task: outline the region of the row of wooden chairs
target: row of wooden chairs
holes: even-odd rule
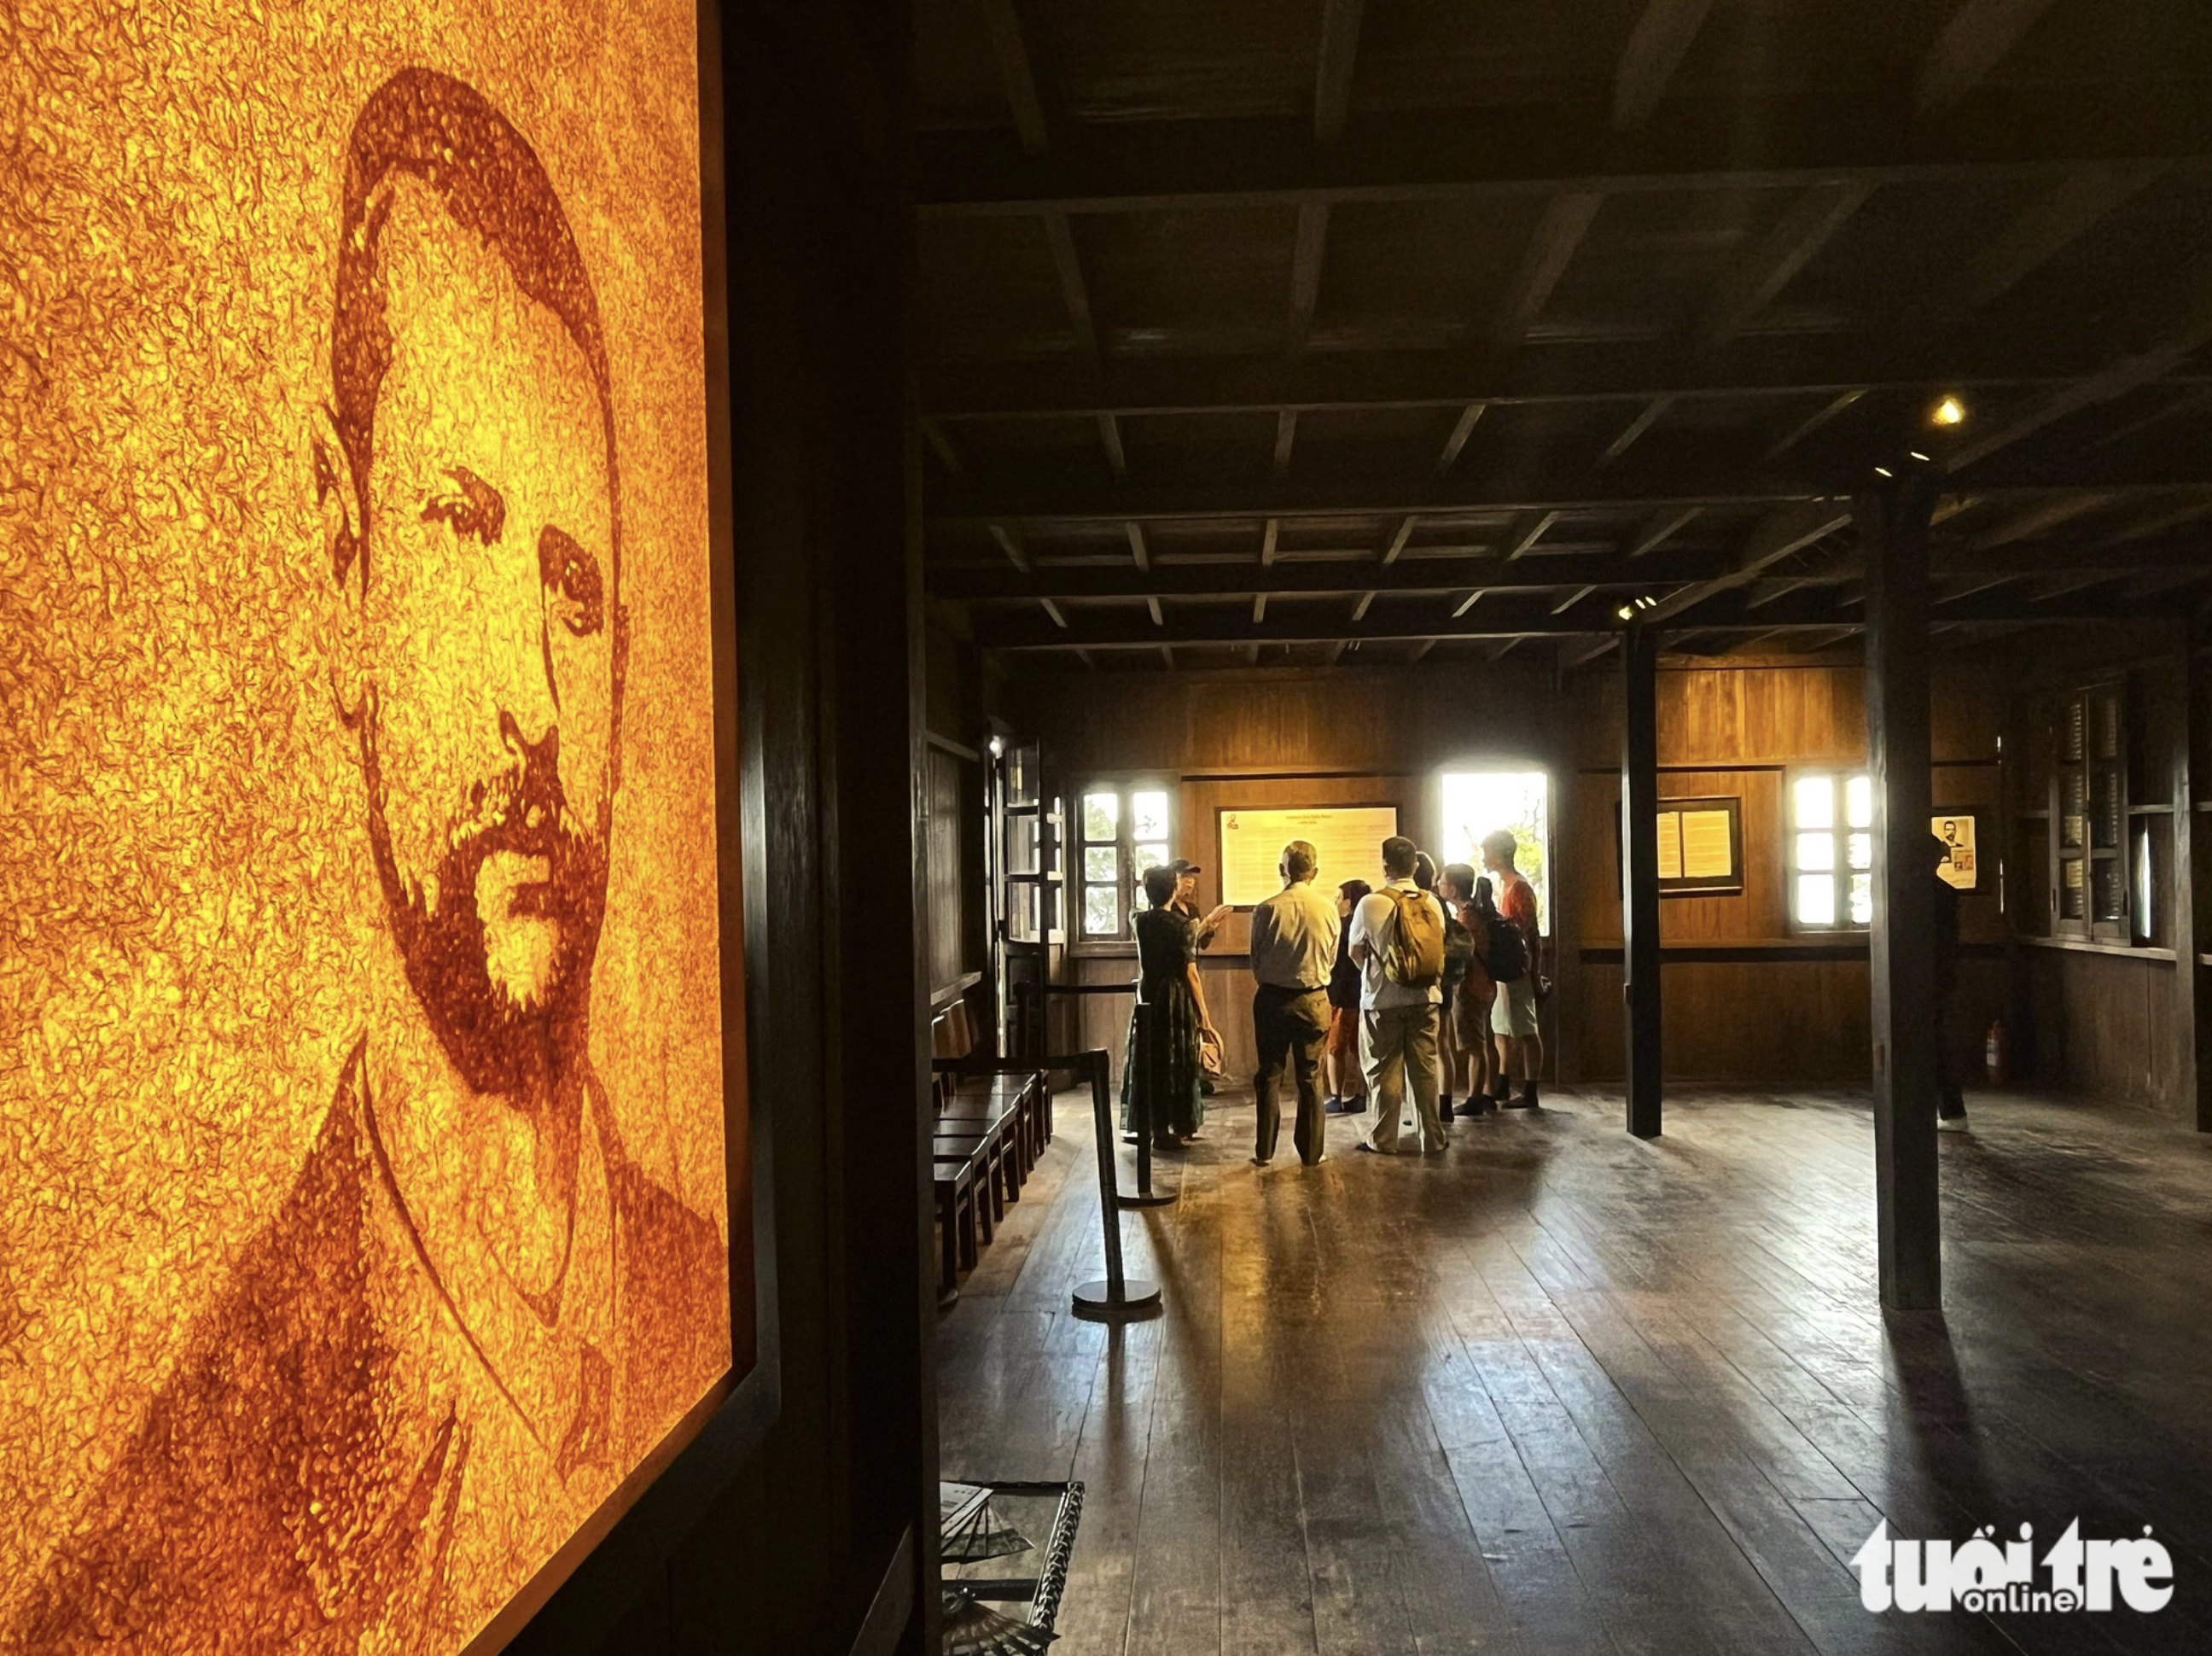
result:
[[[977,1058],[974,1027],[964,1003],[956,1002],[932,1020],[933,1089],[935,1108],[932,1148],[940,1245],[940,1295],[948,1300],[957,1293],[958,1273],[975,1268],[980,1247],[990,1242],[1008,1204],[1019,1201],[1022,1188],[1053,1135],[1048,1080],[1043,1073]]]

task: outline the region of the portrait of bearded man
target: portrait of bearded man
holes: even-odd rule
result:
[[[247,1242],[143,1417],[14,1620],[0,1649],[458,1651],[547,1562],[729,1367],[728,1251],[713,1219],[690,1209],[630,1159],[589,1053],[593,971],[606,915],[628,652],[620,472],[607,346],[591,278],[551,181],[523,135],[474,89],[420,67],[392,75],[358,112],[345,155],[327,397],[306,445],[328,574],[333,732],[355,752],[383,923],[357,971],[362,1021],[310,1154],[275,1215]]]

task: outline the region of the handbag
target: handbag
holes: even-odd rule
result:
[[[1200,1068],[1204,1074],[1218,1078],[1224,1075],[1221,1044],[1218,1034],[1209,1031],[1201,1031],[1200,1035],[1199,1051]]]

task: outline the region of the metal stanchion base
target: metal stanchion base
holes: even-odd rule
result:
[[[1138,1192],[1125,1194],[1117,1193],[1116,1201],[1118,1206],[1124,1209],[1141,1209],[1159,1207],[1170,1204],[1177,1200],[1177,1192]]]
[[[1118,1300],[1114,1296],[1111,1284],[1104,1280],[1088,1282],[1074,1289],[1072,1307],[1076,1315],[1094,1319],[1111,1319],[1125,1317],[1144,1317],[1157,1313],[1162,1304],[1160,1285],[1147,1279],[1128,1278]]]

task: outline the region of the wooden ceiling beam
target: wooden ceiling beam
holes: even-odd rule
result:
[[[1652,399],[1602,452],[1599,463],[1604,466],[1618,460],[1656,423],[1678,399],[1669,394],[1662,394]]]
[[[1906,312],[1899,330],[1906,338],[1926,343],[1948,333],[1972,314],[2005,294],[2146,186],[2164,170],[2160,163],[2094,163],[2069,169],[2051,189],[1966,262],[1953,281]]]
[[[1702,513],[1702,506],[1663,508],[1647,517],[1623,549],[1626,557],[1632,559],[1643,557],[1653,552]]]
[[[1275,441],[1272,461],[1272,476],[1279,481],[1287,476],[1293,452],[1299,412],[1295,409],[1283,409],[1278,414]]]
[[[1024,575],[1030,571],[1030,564],[1020,545],[1011,532],[1001,523],[993,522],[988,526],[990,533],[1015,569]]]
[[[926,441],[950,476],[960,479],[966,476],[964,466],[941,420],[926,415],[918,421],[919,429]]]
[[[1672,594],[1645,612],[1646,624],[1660,624],[1729,590],[1747,584],[1778,563],[1841,528],[1851,520],[1849,500],[1833,499],[1798,502],[1772,510],[1747,538],[1735,569],[1725,575],[1687,587]]]
[[[1314,107],[1314,137],[1320,145],[1333,144],[1343,136],[1348,118],[1364,0],[1322,0],[1322,13],[1317,55]]]
[[[1088,289],[1068,214],[1049,210],[1042,216],[1048,245],[1069,320],[1082,354],[1094,364],[1100,360],[1100,347]]]
[[[1493,343],[1502,350],[1517,348],[1550,299],[1595,218],[1603,195],[1589,191],[1568,191],[1554,195],[1544,208],[1493,329]]]
[[[1570,671],[1599,659],[1614,648],[1621,635],[1618,633],[1607,633],[1583,638],[1564,642],[1559,647],[1559,664],[1562,671]]]
[[[992,46],[1021,147],[1030,155],[1042,154],[1048,146],[1048,132],[1030,55],[1013,0],[980,0]]]
[[[1537,594],[1484,604],[1468,621],[1443,621],[1433,606],[1400,603],[1369,605],[1354,618],[1340,606],[1271,604],[1263,620],[1255,623],[1244,606],[1182,606],[1159,626],[1126,608],[1069,615],[1064,630],[1030,608],[975,616],[975,642],[982,648],[1020,650],[1156,648],[1159,647],[1342,644],[1443,639],[1565,638],[1609,633],[1618,625],[1609,613],[1600,618],[1552,613],[1553,603]],[[2046,601],[2022,593],[1992,592],[1944,606],[1948,622],[2139,619],[2172,610],[2171,598],[2136,602],[2109,594],[2055,612]],[[1673,631],[1746,634],[1836,630],[1844,626],[1833,605],[1820,594],[1752,612],[1731,593]]]
[[[1696,342],[1703,350],[1715,350],[1747,328],[1870,197],[1874,186],[1859,180],[1817,184],[1802,192],[1777,222],[1721,283],[1696,328]]]
[[[2100,324],[2054,337],[1981,338],[1905,350],[1861,336],[1744,335],[1717,354],[1692,353],[1677,342],[1620,341],[1556,351],[1314,350],[1299,356],[1168,354],[1105,362],[1016,357],[927,362],[919,366],[921,412],[944,420],[1087,417],[1103,409],[1127,416],[1436,407],[1462,415],[1471,404],[1501,407],[1619,401],[1633,408],[1659,397],[1740,400],[1826,395],[1832,402],[1775,447],[1778,454],[1874,391],[1918,397],[1937,387],[1958,391],[1973,409],[1991,395],[2064,385],[2099,371],[2127,337]],[[2173,376],[2177,387],[2205,389],[2212,378],[2194,371]]]
[[[2148,97],[2129,84],[1993,91],[1973,122],[1901,122],[1892,101],[1841,85],[1689,110],[1632,133],[1614,131],[1609,107],[1557,102],[1370,114],[1334,144],[1317,143],[1305,119],[1278,115],[1069,125],[1044,152],[988,129],[925,131],[915,137],[916,211],[925,220],[1035,215],[1053,208],[1079,214],[1228,210],[1324,202],[1390,202],[1797,189],[1836,183],[1924,185],[2062,178],[2086,162],[2163,161],[2198,174],[2212,170],[2212,113],[2203,100]]]
[[[1642,127],[1655,111],[1706,17],[1712,0],[1647,0],[1615,70],[1612,112],[1614,129],[1626,132]]]
[[[1978,427],[1940,457],[1946,471],[1958,472],[2080,411],[2108,402],[2166,377],[2212,341],[2212,258],[2192,261],[2184,289],[2190,297],[2181,314],[2171,321],[2150,347],[2120,358],[2092,375],[2051,391],[2024,407],[1984,428]]]
[[[1436,470],[1440,476],[1449,472],[1455,465],[1474,428],[1487,407],[1486,403],[1469,402],[1458,417],[1443,447]]]
[[[1110,411],[1100,411],[1096,417],[1102,444],[1113,474],[1117,480],[1126,481],[1127,475],[1127,461],[1118,416]]]
[[[1961,0],[1923,61],[1915,91],[1916,113],[1923,119],[1946,112],[1984,82],[1989,73],[2009,54],[2051,4],[2052,0]]]
[[[1832,474],[1680,466],[1607,468],[1547,466],[1538,456],[1523,455],[1478,478],[1416,480],[1352,473],[1273,485],[1231,478],[1123,484],[1048,477],[963,483],[930,478],[926,484],[926,519],[933,525],[1017,526],[1030,530],[1085,524],[1237,522],[1251,524],[1309,517],[1437,518],[1476,514],[1589,512],[1656,514],[1670,508],[1776,506],[1836,495],[1851,484]],[[2212,488],[2212,454],[2146,466],[2029,464],[1998,467],[1978,475],[1975,490],[1986,501],[2036,497],[2059,490],[2093,490],[2130,500]]]
[[[2101,491],[2087,490],[2057,496],[2025,507],[1984,531],[1972,542],[1976,550],[1989,551],[2039,535],[2112,504],[2113,496]]]
[[[1403,553],[1418,521],[1415,515],[1408,514],[1401,521],[1381,558],[1381,563],[1385,566],[1395,565]]]
[[[1290,350],[1304,350],[1310,335],[1321,288],[1330,209],[1325,202],[1303,204],[1298,210],[1292,263],[1291,316],[1287,343]]]
[[[1843,390],[1815,412],[1789,429],[1762,454],[1762,463],[1771,463],[1803,439],[1846,411],[1868,393],[1869,387],[1856,387]]]
[[[1509,537],[1504,558],[1509,563],[1522,559],[1530,552],[1542,538],[1558,521],[1560,513],[1555,508],[1524,514],[1514,526]]]

